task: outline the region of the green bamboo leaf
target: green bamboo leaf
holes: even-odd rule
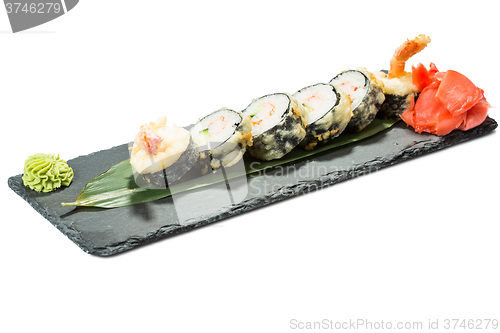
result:
[[[125,160],[115,165],[91,180],[87,183],[75,202],[67,203],[62,203],[63,206],[82,206],[93,207],[112,208],[126,206],[138,203],[151,201],[163,198],[170,195],[170,191],[168,188],[164,189],[148,189],[137,186],[134,179],[133,170],[129,160]]]
[[[151,189],[139,187],[135,181],[132,167],[128,159],[113,166],[88,182],[78,196],[75,202],[61,204],[65,206],[79,206],[109,208],[114,208],[153,201],[167,197],[171,195],[170,189]],[[399,120],[384,120],[376,119],[360,133],[344,133],[329,143],[308,152],[299,146],[279,160],[261,161],[246,155],[244,161],[247,175],[280,165],[290,163],[316,155],[329,150],[365,139],[385,130],[393,126]],[[208,181],[203,177],[176,185],[176,193],[214,184],[213,177]],[[229,167],[225,179],[230,179],[242,175],[232,172]]]

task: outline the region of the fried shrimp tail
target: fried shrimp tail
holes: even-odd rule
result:
[[[405,69],[405,65],[407,60],[424,49],[431,40],[428,36],[422,34],[411,40],[408,40],[398,47],[395,52],[390,62],[390,70],[388,74],[388,78],[395,78],[400,77],[406,74]]]

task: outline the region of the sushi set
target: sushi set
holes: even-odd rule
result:
[[[489,107],[482,90],[456,71],[440,72],[433,63],[428,70],[423,64],[413,68],[411,73],[405,72],[405,63],[410,57],[424,49],[431,40],[426,36],[421,35],[397,48],[388,71],[370,72],[363,68],[344,70],[328,82],[307,86],[293,94],[275,93],[256,98],[242,112],[224,108],[211,113],[186,128],[167,123],[166,116],[141,126],[133,142],[70,160],[66,163],[57,157],[39,154],[27,158],[23,174],[9,178],[8,185],[43,216],[87,253],[102,256],[113,255],[173,235],[190,230],[282,200],[309,192],[431,152],[487,134],[497,128],[497,123],[487,115]]]

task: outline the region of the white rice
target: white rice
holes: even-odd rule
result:
[[[204,118],[193,127],[190,132],[191,132],[194,142],[199,146],[209,145],[213,147],[225,142],[229,138],[233,135],[237,127],[242,122],[241,116],[237,113],[229,110],[221,109],[211,114]]]
[[[311,124],[322,118],[327,113],[336,105],[337,99],[337,95],[333,88],[330,84],[324,84],[320,83],[300,90],[292,96],[297,100],[299,105],[303,105],[307,113],[307,124]]]
[[[368,79],[361,72],[355,71],[346,71],[330,81],[330,83],[335,85],[344,91],[350,98],[352,102],[352,110],[356,109],[361,103],[367,91],[366,80]]]
[[[268,95],[255,100],[248,106],[243,113],[250,116],[253,124],[252,135],[255,137],[267,131],[280,123],[283,115],[288,109],[290,103],[290,99],[286,94],[278,93],[279,94]]]

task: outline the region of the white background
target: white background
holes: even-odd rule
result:
[[[500,106],[498,58],[498,10],[496,1],[235,1],[81,1],[72,11],[58,19],[22,33],[12,34],[5,11],[0,8],[0,108],[2,116],[0,259],[0,332],[292,332],[291,319],[303,322],[320,320],[423,321],[451,318],[500,318],[500,294],[498,192],[498,133],[441,151],[312,193],[109,258],[87,255],[7,187],[7,177],[22,173],[24,160],[33,153],[59,153],[65,160],[131,141],[140,125],[164,115],[181,126],[223,106],[242,110],[252,99],[273,92],[293,92],[307,85],[328,80],[343,69],[361,66],[374,70],[387,67],[395,48],[405,40],[424,32],[432,38],[431,44],[408,64],[435,62],[440,70],[456,69],[482,88],[491,105]],[[499,120],[498,108],[491,108],[490,116]]]

